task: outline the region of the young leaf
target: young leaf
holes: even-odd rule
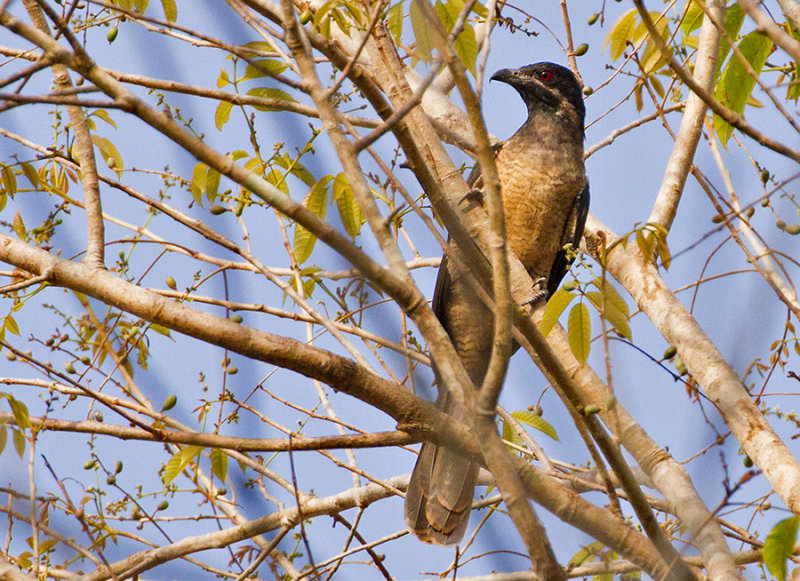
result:
[[[202,195],[206,189],[206,185],[208,172],[208,166],[203,163],[199,163],[194,167],[192,180],[190,186],[191,193],[195,201],[198,205],[202,206]]]
[[[0,178],[2,181],[3,188],[7,194],[13,197],[17,190],[17,182],[15,172],[10,166],[2,165],[2,170],[0,173]]]
[[[222,482],[224,482],[227,475],[227,468],[228,456],[221,450],[217,448],[211,449],[210,455],[212,470],[213,474]]]
[[[108,167],[117,173],[121,177],[124,166],[122,158],[120,153],[111,141],[95,134],[92,134],[91,139],[100,152]]]
[[[94,111],[93,115],[103,120],[108,124],[116,129],[118,127],[116,123],[110,116],[107,111],[102,109],[98,109]]]
[[[778,579],[782,581],[786,580],[786,560],[793,555],[793,549],[800,523],[800,517],[794,516],[777,523],[769,533],[764,543],[762,555],[763,562],[771,573]]]
[[[339,173],[336,178],[333,185],[333,199],[336,203],[340,218],[348,234],[354,238],[360,233],[361,226],[364,221],[363,215],[360,208],[357,203],[344,173]]]
[[[0,424],[0,455],[3,452],[7,443],[7,430],[4,425]]]
[[[14,446],[19,458],[23,458],[25,452],[26,446],[27,441],[24,435],[21,431],[17,430],[13,430],[13,436]]]
[[[292,102],[296,102],[296,100],[287,93],[279,89],[275,89],[262,87],[259,87],[248,90],[246,94],[266,99],[271,99]],[[254,108],[261,111],[276,111],[280,109],[265,105],[253,105]]]
[[[520,446],[524,444],[522,437],[515,431],[513,429],[509,423],[502,421],[502,439]]]
[[[686,5],[686,9],[681,22],[681,31],[687,36],[699,28],[702,24],[704,13],[698,0],[689,0]]]
[[[637,10],[634,8],[623,14],[613,26],[607,35],[604,44],[604,48],[609,45],[611,59],[616,61],[624,52],[628,41],[632,41],[632,38],[635,27],[637,15]]]
[[[247,65],[245,71],[245,75],[242,80],[267,77],[279,74],[285,71],[288,66],[286,63],[273,59],[259,59]]]
[[[543,313],[542,319],[539,324],[540,332],[546,337],[558,320],[563,312],[576,295],[560,287],[548,300]]]
[[[424,62],[430,62],[431,58],[431,54],[434,46],[429,24],[415,2],[410,2],[409,14],[416,42],[415,49],[415,56]]]
[[[167,464],[162,475],[162,480],[165,486],[169,485],[183,470],[192,460],[202,452],[203,448],[199,446],[188,446],[174,454]]]
[[[571,350],[576,358],[581,364],[585,364],[590,350],[591,326],[588,309],[584,303],[580,302],[571,309],[568,320],[568,338]]]
[[[322,218],[326,216],[328,197],[328,190],[327,185],[333,176],[325,176],[311,188],[303,203],[307,207],[314,213]],[[294,244],[294,248],[295,258],[298,264],[301,264],[309,258],[314,248],[317,238],[302,226],[297,224],[295,229]]]
[[[177,8],[175,0],[161,0],[162,6],[166,20],[172,22],[177,22]]]
[[[403,1],[398,1],[387,10],[387,23],[389,30],[395,41],[400,39],[402,35],[403,21]]]
[[[233,105],[231,102],[225,101],[220,101],[215,114],[215,124],[217,129],[221,130],[225,123],[227,123],[229,120]]]
[[[28,410],[24,403],[16,399],[12,395],[7,395],[6,397],[11,408],[16,424],[22,429],[32,429],[32,426],[30,422]]]
[[[547,435],[558,442],[559,438],[555,429],[551,424],[538,415],[525,410],[520,410],[512,412],[512,416],[522,423],[526,424],[534,428]]]

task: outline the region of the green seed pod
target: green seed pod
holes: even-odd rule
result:
[[[91,459],[84,464],[83,467],[85,470],[89,470],[95,467],[96,463],[95,459]]]
[[[175,407],[177,400],[177,396],[174,394],[170,394],[163,402],[161,410],[162,412],[167,411]]]
[[[112,486],[116,484],[116,477],[113,475],[109,475],[106,479],[107,484]]]
[[[119,474],[123,469],[124,466],[122,461],[120,460],[118,460],[115,465],[115,474]]]
[[[89,365],[91,363],[91,359],[87,356],[82,356],[80,359],[81,363],[85,365]]]
[[[173,290],[177,290],[177,285],[175,279],[170,275],[168,275],[165,280],[165,284],[171,289]]]
[[[749,206],[745,212],[745,215],[748,219],[752,217],[754,215],[755,209],[755,208],[751,206],[750,208]]]
[[[11,353],[10,351],[6,353],[6,359],[10,361],[14,361],[18,358],[16,356],[12,351]]]
[[[597,13],[592,13],[587,20],[587,24],[591,26],[595,24],[598,20],[601,14]]]
[[[609,395],[606,399],[605,403],[606,407],[607,410],[611,410],[615,407],[617,403],[617,398],[613,395]]]
[[[113,27],[108,31],[107,36],[107,40],[109,43],[113,43],[116,39],[118,34],[118,27]]]
[[[230,319],[231,321],[238,324],[239,322],[240,324],[243,320],[242,316],[238,314],[235,314],[230,317]]]
[[[101,422],[101,424],[104,420],[104,418],[103,413],[99,410],[98,410],[94,412],[94,417],[97,422]]]
[[[766,169],[762,169],[762,170],[760,174],[760,178],[763,184],[765,184],[769,181],[770,177],[770,172]]]
[[[779,219],[777,220],[776,221],[776,227],[780,230],[785,230],[787,225],[786,224],[783,220]]]
[[[217,205],[215,205],[210,208],[210,212],[214,215],[220,215],[228,211],[225,207]]]
[[[753,467],[753,463],[752,459],[748,456],[745,456],[743,462],[743,463],[746,468],[750,468]]]
[[[232,366],[234,367],[228,367],[226,370],[226,372],[230,375],[234,375],[238,373],[238,367]]]
[[[724,215],[722,214],[715,214],[711,219],[712,223],[718,224],[723,222],[724,220]]]
[[[577,286],[577,281],[573,280],[567,280],[563,285],[563,289],[567,291],[571,291],[575,289]]]
[[[786,226],[785,230],[788,234],[793,235],[795,235],[800,234],[800,224],[791,224]]]
[[[585,55],[588,51],[590,46],[586,43],[581,43],[575,50],[575,56],[579,57]]]
[[[669,346],[665,351],[663,355],[664,359],[672,359],[677,353],[677,348],[673,346]]]
[[[66,372],[72,374],[76,373],[76,369],[75,368],[71,362],[67,362],[66,364],[65,362],[64,368]]]
[[[600,412],[600,407],[595,404],[591,404],[584,407],[583,412],[586,415],[591,415],[596,414]]]
[[[157,511],[161,511],[166,510],[169,506],[169,502],[166,500],[162,500],[157,507]]]

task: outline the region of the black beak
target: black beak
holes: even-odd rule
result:
[[[491,81],[498,81],[506,83],[511,83],[513,79],[517,77],[519,72],[517,69],[501,69],[493,74],[490,78]]]

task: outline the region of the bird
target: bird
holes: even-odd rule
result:
[[[585,109],[581,82],[568,68],[549,62],[541,62],[515,69],[502,69],[492,75],[491,80],[507,84],[515,89],[527,107],[527,119],[513,136],[495,147],[495,158],[502,195],[507,241],[546,299],[557,290],[571,263],[568,245],[577,248],[583,233],[589,205],[589,189],[584,164],[584,127]],[[460,542],[467,528],[479,467],[447,449],[423,442],[407,489],[405,501],[405,521],[412,533],[423,542],[451,546]],[[461,273],[445,253],[437,277],[432,308],[447,332],[474,385],[480,387],[487,369],[492,349],[494,316],[464,281]],[[459,421],[467,421],[466,411],[455,403],[437,379],[440,391],[435,405]],[[482,182],[477,167],[468,180],[474,191],[480,191]]]

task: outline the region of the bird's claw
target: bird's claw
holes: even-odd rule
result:
[[[527,300],[523,303],[523,306],[532,305],[539,301],[539,300],[546,299],[548,294],[547,287],[547,279],[544,277],[540,277],[533,283],[533,289],[534,293],[532,297]]]
[[[479,189],[472,188],[462,199],[461,202],[463,203],[476,204],[482,206],[484,205],[484,196],[483,192]]]

